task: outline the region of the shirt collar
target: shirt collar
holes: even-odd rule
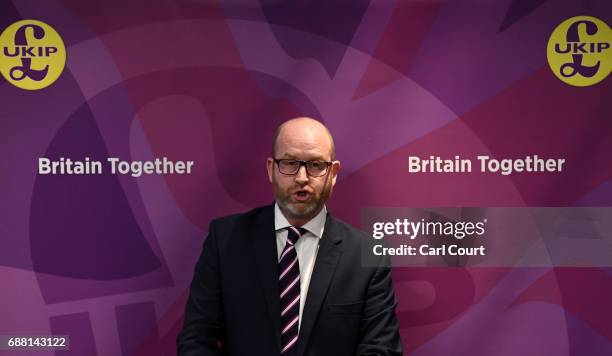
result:
[[[305,229],[316,236],[316,237],[321,238],[322,236],[326,220],[327,211],[325,204],[320,212],[313,218],[301,227]],[[276,231],[284,229],[291,225],[281,211],[277,203],[275,203],[274,211],[275,227]]]

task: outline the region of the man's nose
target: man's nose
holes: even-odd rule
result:
[[[305,165],[301,165],[297,172],[295,176],[295,181],[299,183],[304,183],[308,181],[309,179],[309,177],[307,173],[306,167]]]

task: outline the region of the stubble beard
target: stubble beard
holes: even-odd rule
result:
[[[319,196],[314,193],[310,202],[304,203],[295,202],[291,201],[291,194],[288,192],[292,189],[287,189],[286,191],[282,191],[275,182],[274,187],[275,198],[282,213],[288,218],[306,223],[318,214],[331,194],[332,189],[332,185],[327,179],[324,186]]]

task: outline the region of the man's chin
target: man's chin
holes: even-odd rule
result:
[[[299,203],[290,203],[287,207],[288,212],[290,213],[293,218],[298,219],[303,219],[312,218],[314,213],[317,207],[311,204]]]

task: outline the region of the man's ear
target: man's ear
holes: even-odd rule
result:
[[[266,166],[269,179],[269,182],[272,183],[272,178],[274,166],[274,161],[272,158],[268,157],[267,159]]]
[[[340,161],[336,161],[338,160],[332,162],[331,169],[332,182],[332,186],[334,186],[336,182],[337,176],[340,169],[341,165]]]

